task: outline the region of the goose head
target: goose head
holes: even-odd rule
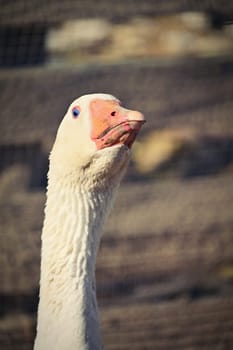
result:
[[[69,107],[59,127],[54,145],[49,159],[59,174],[77,173],[78,172],[89,176],[91,172],[95,178],[100,174],[107,174],[107,177],[113,177],[113,175],[123,171],[127,164],[129,157],[131,147],[142,125],[145,121],[144,116],[140,112],[127,109],[123,107],[118,99],[111,95],[105,94],[92,94],[85,95],[73,101]]]

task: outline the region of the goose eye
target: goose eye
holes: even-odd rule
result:
[[[74,118],[77,118],[79,116],[80,112],[80,108],[78,107],[73,107],[72,110],[72,114]]]
[[[116,116],[117,112],[116,111],[112,111],[114,112],[111,112],[111,116]]]

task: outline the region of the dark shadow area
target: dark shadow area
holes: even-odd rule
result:
[[[0,27],[0,67],[12,67],[31,66],[35,65],[44,64],[46,60],[47,56],[45,48],[45,37],[47,28],[34,25],[27,26],[12,26]]]
[[[3,317],[10,312],[14,314],[18,313],[35,314],[37,311],[38,304],[39,298],[39,289],[32,291],[29,295],[24,294],[20,294],[20,293],[16,295],[10,294],[0,294],[0,317]]]
[[[0,173],[5,170],[9,167],[13,165],[18,164],[27,165],[30,170],[30,178],[28,186],[29,190],[34,190],[38,189],[45,190],[47,183],[48,161],[48,155],[44,153],[40,142],[36,142],[28,144],[20,144],[0,145]]]

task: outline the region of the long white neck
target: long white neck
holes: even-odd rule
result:
[[[41,266],[40,299],[38,314],[38,324],[34,350],[98,350],[102,349],[95,285],[95,263],[103,224],[107,212],[112,200],[113,189],[109,188],[102,190],[91,190],[73,183],[67,184],[57,181],[49,181],[44,225],[42,235],[42,259]]]

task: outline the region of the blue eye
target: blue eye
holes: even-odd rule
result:
[[[78,117],[80,113],[80,109],[78,107],[74,107],[72,110],[72,114],[74,118],[77,118]]]

